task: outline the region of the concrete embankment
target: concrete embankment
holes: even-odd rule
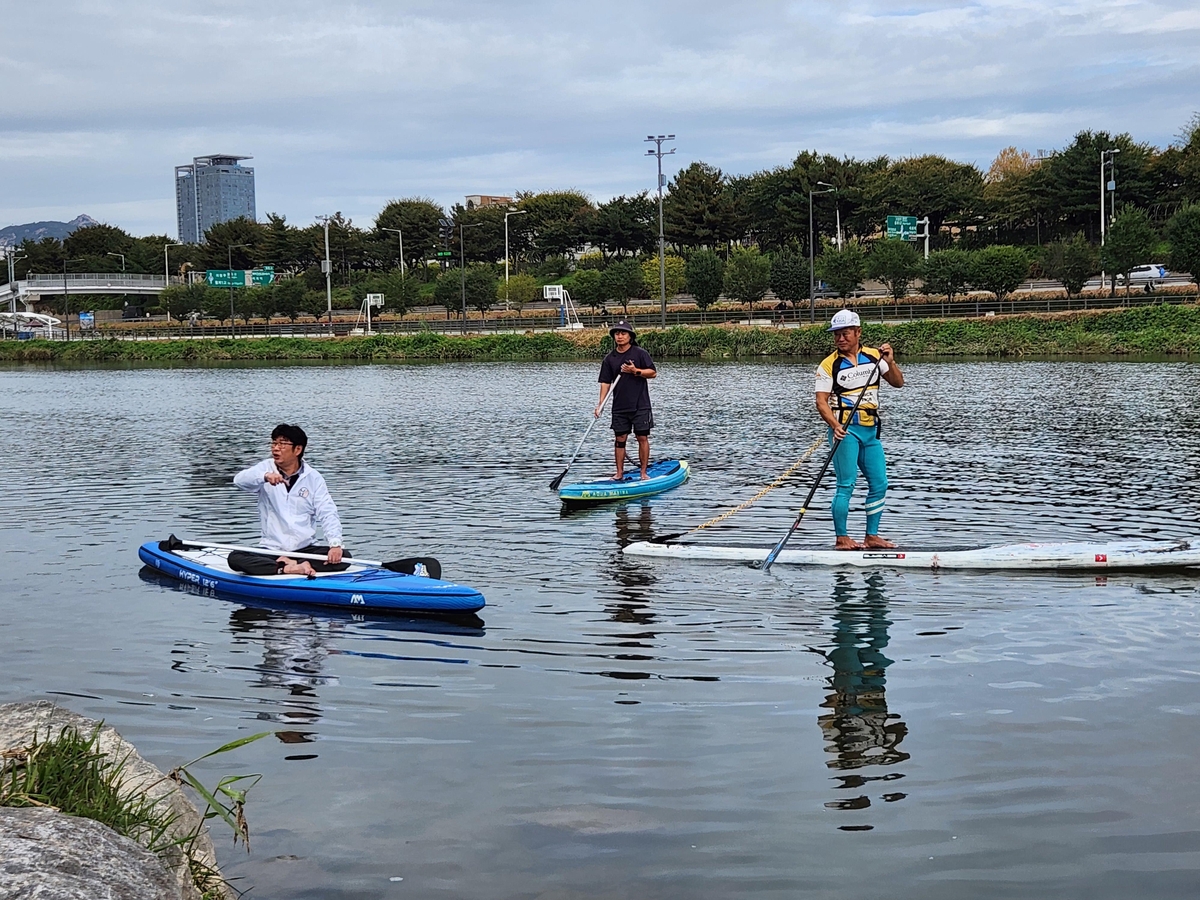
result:
[[[99,363],[104,362],[201,362],[275,360],[381,361],[424,360],[429,361],[599,359],[611,346],[607,332],[593,329],[573,332],[455,336],[431,333],[326,339],[290,338],[149,341],[95,340],[69,342],[9,341],[0,343],[0,360],[25,362]],[[902,356],[995,356],[1192,355],[1200,352],[1200,306],[1192,304],[1048,314],[1027,314],[966,319],[932,319],[864,326],[864,343],[890,342]],[[824,324],[799,328],[725,326],[679,327],[641,332],[637,339],[653,356],[682,358],[819,357],[829,352],[831,344]]]

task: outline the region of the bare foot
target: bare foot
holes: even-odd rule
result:
[[[618,473],[612,477],[612,480],[619,482],[624,480],[624,473]]]
[[[858,550],[863,549],[863,545],[848,536],[837,536],[835,542],[835,549],[840,550]]]
[[[640,480],[646,480],[648,477],[646,470],[642,470],[640,474]]]
[[[283,574],[300,575],[311,577],[315,575],[315,571],[308,561],[306,560],[299,562],[290,562],[286,563],[283,570]]]
[[[878,535],[866,535],[862,546],[869,548],[896,548],[897,544]]]

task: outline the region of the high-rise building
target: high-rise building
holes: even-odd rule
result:
[[[179,241],[187,243],[203,243],[205,233],[212,225],[240,217],[256,219],[254,168],[241,166],[239,162],[253,157],[222,154],[194,158],[191,164],[175,167],[178,231]]]

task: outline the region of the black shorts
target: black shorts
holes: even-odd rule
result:
[[[628,435],[632,429],[636,436],[648,436],[655,423],[650,408],[633,412],[612,412],[612,429],[616,435]]]

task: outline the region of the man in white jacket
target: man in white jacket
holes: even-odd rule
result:
[[[271,458],[238,473],[234,478],[234,484],[241,489],[256,493],[260,519],[261,547],[281,551],[278,557],[231,550],[227,562],[233,570],[253,575],[298,574],[311,576],[317,571],[341,570],[349,565],[343,563],[342,532],[338,511],[319,472],[303,461],[308,436],[298,425],[279,424],[272,432]],[[325,562],[291,559],[288,552],[325,555]],[[328,545],[314,545],[316,524],[320,525]]]

